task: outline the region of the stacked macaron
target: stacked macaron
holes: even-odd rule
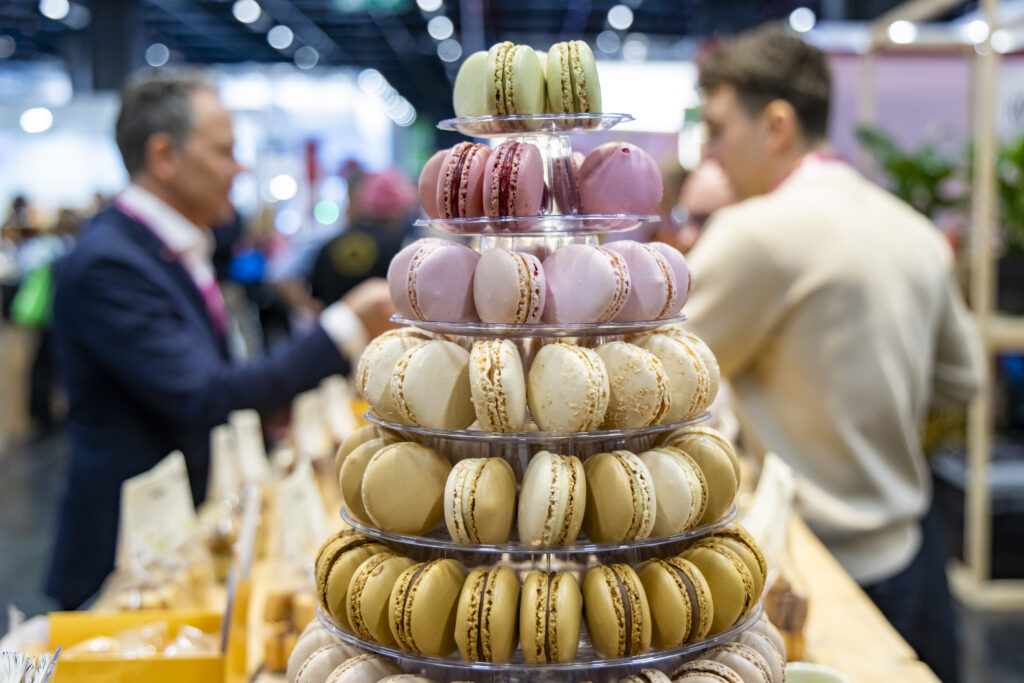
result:
[[[396,309],[404,318],[435,321],[528,324],[541,322],[559,324],[625,322],[668,319],[679,315],[692,287],[692,276],[680,251],[661,243],[644,244],[623,240],[600,246],[576,244],[557,249],[542,261],[532,254],[492,247],[481,254],[456,242],[427,238],[410,244],[393,259],[388,271],[389,290]]]
[[[547,54],[539,53],[528,46],[504,42],[495,44],[487,52],[481,51],[470,55],[461,66],[456,78],[453,95],[454,110],[457,116],[516,115],[548,113],[601,113],[601,92],[594,55],[584,41],[568,41],[553,44]]]

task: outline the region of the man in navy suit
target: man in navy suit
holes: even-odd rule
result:
[[[211,85],[194,75],[173,73],[128,85],[124,92],[115,136],[132,183],[108,208],[96,216],[57,274],[53,334],[70,404],[71,465],[47,592],[67,608],[76,608],[96,592],[114,565],[120,489],[123,480],[148,470],[172,450],[184,452],[195,501],[201,501],[206,490],[210,428],[224,422],[231,410],[250,408],[266,414],[287,405],[296,394],[316,386],[327,375],[347,372],[366,340],[384,330],[392,311],[385,281],[370,280],[324,310],[318,326],[265,357],[242,366],[230,362],[225,341],[227,319],[211,264],[213,240],[209,227],[227,222],[233,211],[229,196],[233,178],[243,170],[232,154],[234,142],[230,117]]]

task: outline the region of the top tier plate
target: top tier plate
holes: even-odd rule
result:
[[[579,133],[605,131],[621,123],[634,120],[633,116],[627,114],[615,113],[589,114],[552,114],[510,115],[493,115],[453,118],[440,121],[437,125],[438,129],[458,132],[470,137],[483,138]]]

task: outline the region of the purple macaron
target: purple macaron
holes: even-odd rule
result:
[[[677,250],[660,243],[645,244],[627,240],[608,243],[607,248],[619,254],[625,259],[631,276],[632,286],[629,296],[614,320],[618,322],[664,319],[675,316],[679,311],[689,292],[689,271],[684,258]]]
[[[545,323],[602,323],[614,319],[628,298],[631,287],[630,274],[625,260],[616,252],[603,247],[587,245],[569,245],[559,249],[545,259],[543,266],[547,280],[547,298],[542,318]]]
[[[481,255],[477,265],[473,283],[476,311],[481,320],[488,323],[539,323],[545,306],[547,287],[544,269],[539,259],[531,254],[495,248],[486,251]]]
[[[428,238],[419,240],[403,249],[393,258],[388,270],[388,282],[392,301],[397,311],[405,318],[435,321],[458,322],[478,322],[473,297],[473,280],[479,255],[476,251],[457,242]]]

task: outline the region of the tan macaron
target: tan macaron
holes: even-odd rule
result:
[[[596,454],[587,459],[584,468],[587,480],[586,507],[582,528],[591,542],[604,543],[638,540],[649,537],[654,526],[657,502],[655,489],[651,474],[641,459],[632,452],[622,450]]]
[[[460,595],[467,576],[467,569],[454,559],[439,559],[418,564],[406,569],[396,580],[390,596],[389,613],[391,631],[400,649],[410,652],[445,658],[456,649],[454,634],[457,608]]]
[[[602,429],[638,428],[660,423],[672,406],[672,396],[669,378],[661,361],[653,353],[627,342],[616,341],[597,346],[596,351],[604,362],[608,374],[610,391],[608,405],[602,425]]]
[[[381,439],[388,443],[402,440],[400,436],[390,430],[384,429],[372,424],[368,424],[361,427],[349,434],[339,446],[335,456],[335,479],[340,481],[340,472],[345,460],[356,448],[369,441],[376,439]]]
[[[638,574],[648,599],[652,616],[652,644],[657,649],[666,649],[701,640],[707,636],[711,628],[714,608],[711,591],[703,575],[694,564],[680,557],[670,557],[663,559],[652,559],[641,565]]]
[[[739,483],[733,462],[719,440],[709,435],[698,433],[689,433],[674,439],[666,444],[683,450],[697,463],[704,475],[708,486],[708,499],[705,511],[698,524],[702,526],[721,519],[731,508],[734,502]]]
[[[615,563],[610,565],[597,565],[588,570],[584,577],[582,586],[587,627],[594,650],[600,656],[606,658],[617,658],[642,654],[650,648],[652,628],[650,607],[642,584],[635,571],[627,564]]]
[[[366,468],[374,455],[382,448],[390,444],[399,442],[389,438],[374,438],[359,445],[345,458],[338,469],[339,475],[339,484],[348,514],[354,519],[365,524],[369,524],[370,520],[365,508],[362,496],[362,483]]]
[[[331,537],[320,547],[315,563],[315,579],[317,592],[321,605],[339,625],[346,629],[351,630],[348,619],[345,601],[348,585],[352,575],[360,564],[371,556],[383,552],[390,551],[387,547],[351,529],[347,529]]]
[[[400,422],[402,418],[392,399],[390,385],[392,373],[396,362],[410,349],[420,345],[431,339],[429,335],[415,328],[406,327],[387,331],[375,338],[366,346],[361,355],[357,366],[355,379],[360,394],[367,402],[375,415],[389,421]]]
[[[685,663],[672,672],[671,679],[674,683],[745,683],[742,677],[732,669],[724,664],[706,659],[700,659]]]
[[[579,584],[572,574],[567,573],[532,570],[527,575],[523,584],[519,615],[519,626],[523,655],[526,661],[532,663],[573,661],[579,645],[583,600]]]
[[[519,640],[518,623],[520,584],[514,570],[506,566],[498,566],[490,569],[477,569],[470,573],[461,592],[456,616],[455,641],[462,658],[468,661],[507,662],[515,650]]]
[[[384,447],[376,452],[367,465],[361,486],[362,500],[369,518],[378,528],[402,534],[422,535],[437,526],[444,517],[443,505],[445,484],[451,469],[449,461],[434,449],[412,442],[402,442]]]
[[[453,540],[462,543],[485,544],[501,544],[507,542],[514,526],[516,505],[516,480],[514,472],[508,462],[499,457],[471,458],[459,461],[452,469],[446,481],[444,495],[444,512],[446,525]]]
[[[759,598],[764,587],[768,569],[765,556],[752,536],[739,522],[734,522],[729,525],[711,534],[712,538],[722,543],[736,552],[748,567],[754,580],[754,585],[755,600]]]
[[[350,581],[346,597],[347,614],[352,630],[361,637],[392,648],[396,644],[390,631],[388,609],[391,591],[399,575],[415,563],[412,559],[389,553],[380,553],[367,559],[357,568]]]
[[[710,635],[718,634],[734,625],[749,609],[754,601],[753,589],[755,583],[747,566],[735,552],[719,543],[708,541],[685,551],[679,556],[694,564],[704,576],[711,591],[714,611]]]

